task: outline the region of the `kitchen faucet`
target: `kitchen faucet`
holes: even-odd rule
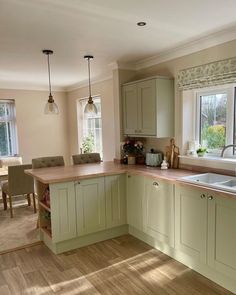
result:
[[[223,150],[222,148],[221,156],[223,159],[224,155],[225,150],[231,147],[232,147],[236,148],[236,144],[229,144],[231,145],[224,146]]]

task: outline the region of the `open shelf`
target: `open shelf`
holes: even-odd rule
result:
[[[51,212],[51,209],[44,203],[46,202],[40,201],[39,200],[39,205],[49,212]]]
[[[41,227],[41,230],[45,233],[51,238],[52,238],[52,234],[51,230],[48,229],[44,227]]]

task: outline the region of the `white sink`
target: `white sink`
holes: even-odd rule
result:
[[[218,189],[231,192],[235,192],[236,194],[236,177],[223,175],[211,173],[203,173],[205,174],[200,174],[191,176],[187,176],[180,178],[180,180],[186,182],[195,184],[199,184],[204,186]]]

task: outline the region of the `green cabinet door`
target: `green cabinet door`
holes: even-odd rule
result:
[[[74,182],[65,182],[67,183],[50,184],[50,195],[51,215],[52,237],[52,242],[59,242],[71,239],[76,237],[76,221],[75,198],[75,191]]]
[[[127,216],[128,224],[142,231],[143,229],[143,205],[144,185],[144,177],[142,176],[136,175],[132,175],[128,174],[127,177]]]
[[[174,186],[169,182],[164,181],[150,178],[145,178],[144,201],[143,219],[144,221],[144,232],[151,236],[157,240],[170,246],[174,248]]]
[[[125,174],[121,174],[119,175],[106,176],[105,179],[105,185],[106,207],[106,228],[110,228],[126,224],[126,187],[125,189],[126,183],[126,178]]]
[[[78,236],[80,236],[96,232],[105,229],[105,202],[104,181],[104,177],[95,178],[87,179],[79,181],[76,185],[76,199],[77,221],[77,232]]]
[[[137,83],[138,105],[138,134],[143,135],[148,136],[146,135],[155,136],[156,134],[156,119],[157,121],[156,115],[157,117],[156,110],[156,79],[151,79],[153,80],[149,80]]]
[[[125,134],[134,135],[138,132],[138,106],[137,89],[136,84],[130,84],[132,85],[127,85],[123,86],[123,120],[124,132]]]
[[[175,248],[180,251],[190,256],[195,261],[206,263],[207,249],[207,196],[204,192],[193,187],[189,186],[176,185],[175,198]]]
[[[228,199],[220,195],[208,195],[208,264],[217,271],[222,273],[234,279],[236,278],[236,199]]]

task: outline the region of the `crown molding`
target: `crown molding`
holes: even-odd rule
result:
[[[234,26],[202,37],[174,48],[162,52],[152,57],[144,59],[139,61],[134,64],[135,69],[138,70],[149,67],[177,58],[197,52],[208,48],[228,42],[236,39],[236,26]]]
[[[66,92],[70,92],[81,88],[89,86],[88,85],[88,80],[83,80],[85,81],[82,81],[78,83],[72,85],[66,88],[65,89]],[[112,75],[105,75],[103,76],[102,76],[95,78],[91,80],[91,85],[92,85],[102,82],[112,79]]]
[[[47,92],[49,91],[48,86],[34,85],[20,84],[12,82],[13,83],[1,83],[0,86],[0,90],[13,90],[30,91],[40,91]],[[64,87],[53,87],[52,92],[53,95],[53,92],[65,92],[66,90],[66,88]]]
[[[132,70],[136,70],[136,65],[133,63],[124,63],[116,61],[113,62],[109,64],[108,65],[111,70],[121,69]]]

